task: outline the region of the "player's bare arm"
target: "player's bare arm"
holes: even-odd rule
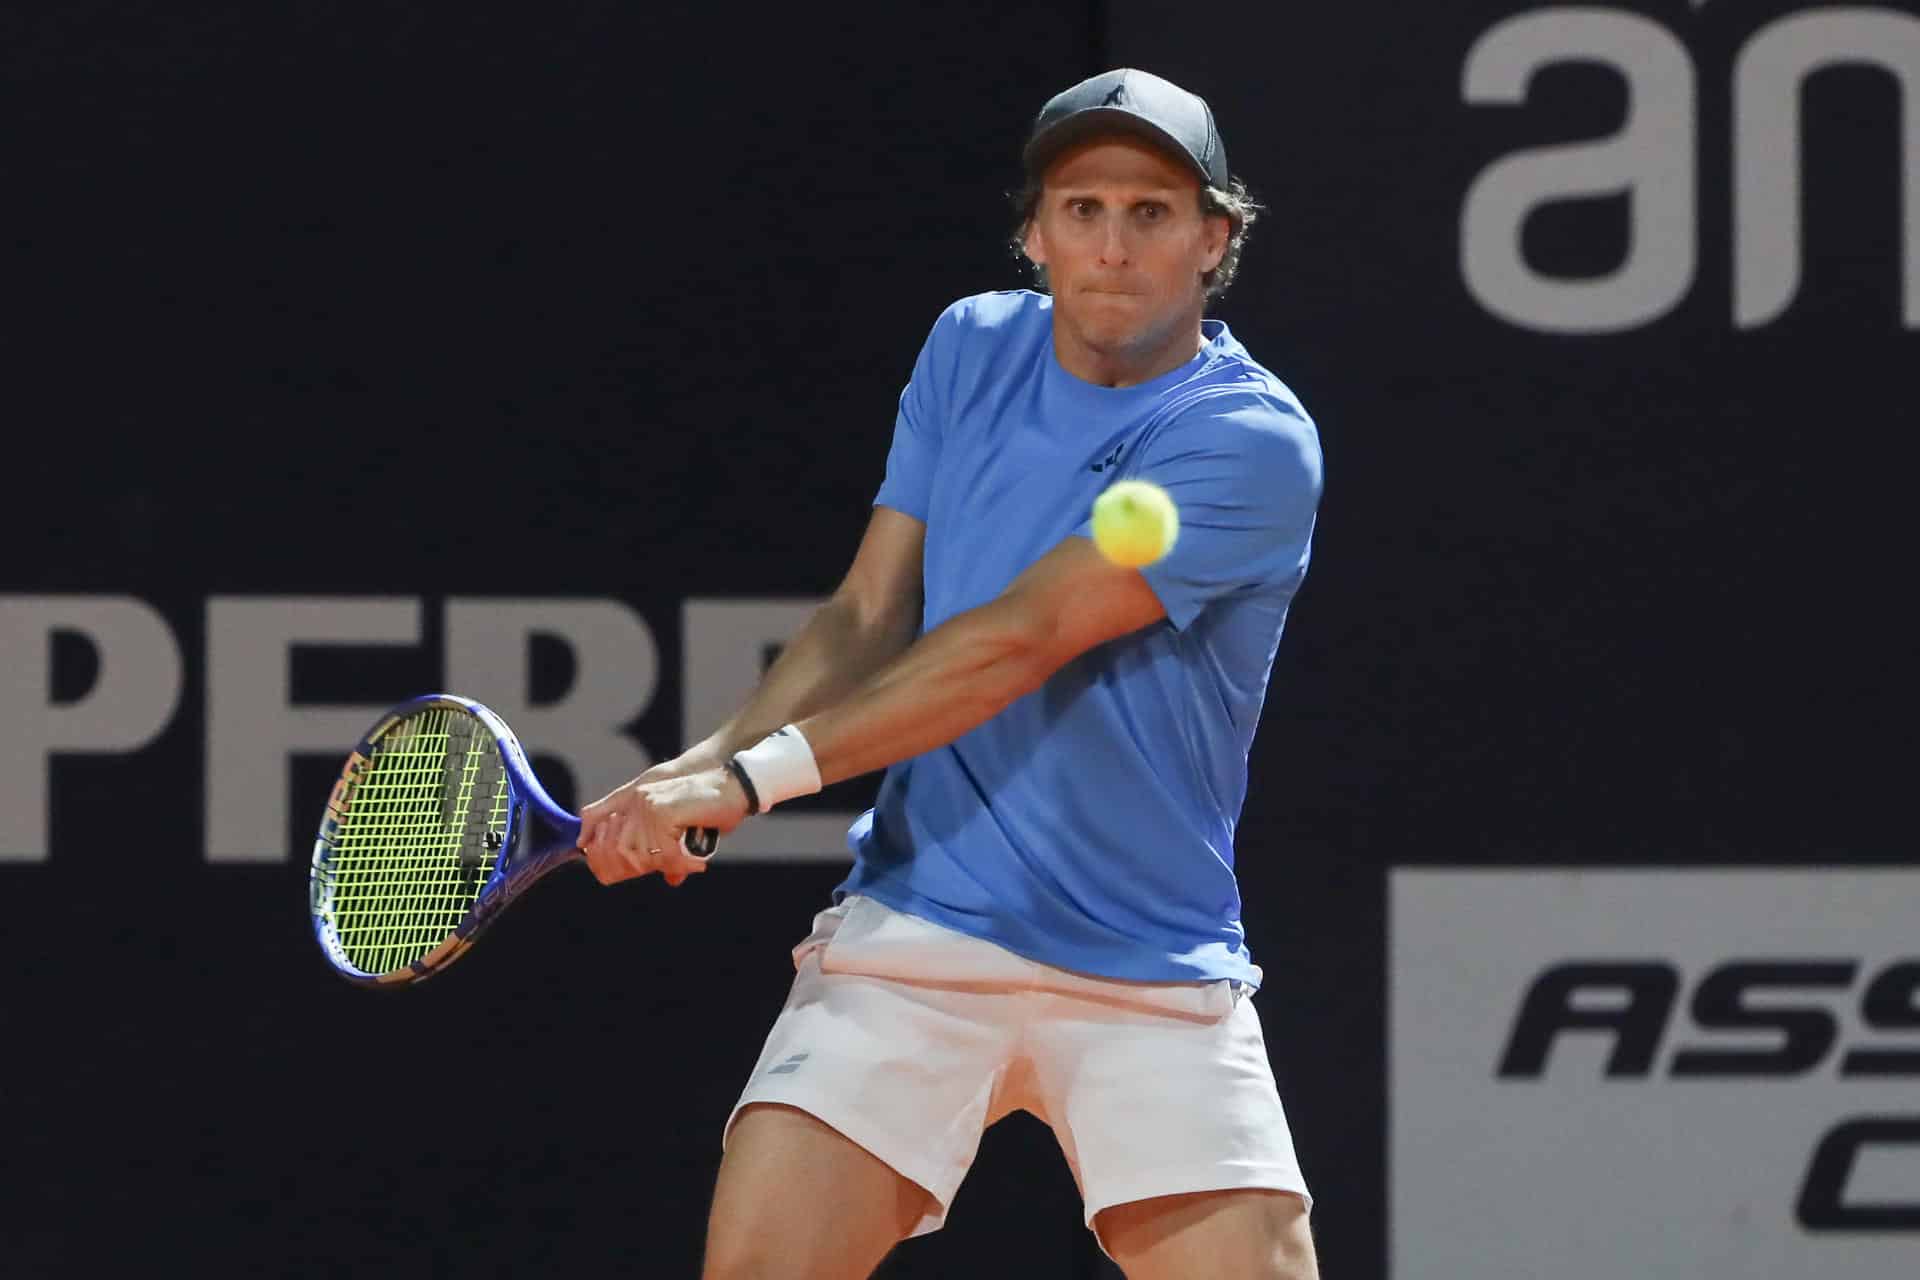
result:
[[[873,771],[953,741],[1041,685],[1065,664],[1095,646],[1161,620],[1165,615],[1159,600],[1139,572],[1109,563],[1086,538],[1070,537],[1023,573],[996,600],[950,619],[872,677],[845,700],[800,722],[825,785]]]
[[[922,605],[922,562],[925,528],[919,520],[890,508],[876,507],[850,568],[837,589],[791,640],[738,712],[706,738],[677,757],[662,762],[582,810],[582,845],[597,876],[610,882],[595,848],[618,846],[627,823],[615,800],[627,789],[718,770],[731,755],[779,728],[836,702],[909,647],[918,629]],[[672,840],[645,870],[659,870],[673,885],[705,869],[705,862],[685,855]]]
[[[952,618],[870,674],[836,704],[794,722],[807,740],[823,786],[874,771],[953,741],[1041,685],[1066,663],[1095,646],[1152,624],[1165,616],[1162,604],[1139,572],[1109,563],[1086,538],[1070,537],[1023,573],[997,599]],[[711,826],[729,832],[750,814],[750,801],[736,776],[718,766],[658,784],[638,780],[599,802],[592,831],[583,828],[582,845],[597,876],[607,883],[680,865],[674,834],[688,826]]]
[[[640,776],[639,782],[653,782],[718,767],[731,755],[759,740],[775,729],[838,702],[875,671],[906,649],[917,632],[922,606],[921,576],[925,529],[920,520],[886,507],[875,508],[853,562],[840,585],[790,640],[741,708],[706,738],[672,759],[658,763]]]

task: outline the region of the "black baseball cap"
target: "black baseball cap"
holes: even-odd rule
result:
[[[1136,69],[1122,68],[1095,75],[1054,96],[1039,112],[1022,156],[1028,173],[1037,177],[1060,151],[1089,137],[1112,132],[1133,133],[1167,149],[1192,167],[1204,183],[1223,189],[1228,187],[1229,176],[1225,151],[1210,108],[1202,98],[1161,77]]]

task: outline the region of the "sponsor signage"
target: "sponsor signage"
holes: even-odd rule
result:
[[[1391,881],[1390,1170],[1392,1276],[1458,1276],[1599,1280],[1623,1275],[1884,1280],[1920,1273],[1920,870],[1737,870],[1398,870]]]
[[[1475,113],[1525,111],[1540,72],[1559,65],[1603,66],[1620,77],[1628,103],[1622,125],[1610,136],[1554,141],[1498,156],[1473,179],[1460,212],[1460,263],[1468,291],[1486,311],[1520,328],[1568,336],[1620,332],[1648,325],[1678,306],[1695,285],[1703,226],[1698,178],[1710,151],[1723,149],[1731,173],[1732,320],[1740,331],[1764,327],[1788,312],[1800,290],[1803,259],[1803,95],[1810,78],[1837,67],[1877,73],[1897,85],[1898,140],[1886,155],[1852,156],[1851,163],[1896,168],[1902,252],[1896,271],[1904,327],[1920,327],[1920,56],[1920,18],[1888,7],[1822,6],[1784,15],[1753,30],[1739,43],[1728,84],[1705,83],[1681,28],[1612,6],[1547,6],[1508,16],[1476,38],[1461,70],[1462,99]],[[1542,271],[1523,248],[1528,220],[1549,206],[1625,196],[1629,229],[1624,260],[1602,275],[1570,278]],[[1730,133],[1705,128],[1707,120],[1728,115]],[[1726,113],[1702,109],[1717,100],[1730,104]]]
[[[663,692],[658,641],[646,617],[623,600],[584,597],[214,596],[204,602],[204,653],[193,652],[159,608],[131,595],[0,595],[0,796],[0,862],[40,862],[56,856],[51,839],[52,781],[63,760],[74,756],[131,756],[148,749],[181,713],[188,688],[203,689],[204,860],[217,863],[304,862],[311,847],[287,848],[293,760],[300,757],[340,760],[388,705],[365,695],[350,703],[303,701],[291,676],[296,653],[423,648],[429,609],[440,616],[439,688],[477,698],[501,713],[547,768],[565,770],[578,792],[591,797],[632,777],[677,747],[639,742],[630,728]],[[687,599],[681,609],[680,719],[695,734],[710,732],[738,707],[782,646],[820,603],[810,598]],[[747,824],[727,842],[727,862],[847,860],[846,830],[857,814],[800,809]],[[571,675],[559,697],[534,697],[531,653],[536,639],[565,650]],[[91,653],[93,673],[86,689],[71,695],[55,689],[52,649],[62,636]]]

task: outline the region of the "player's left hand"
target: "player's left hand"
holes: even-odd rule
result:
[[[595,877],[604,885],[657,872],[672,886],[708,869],[708,860],[688,854],[680,844],[683,830],[708,826],[728,833],[747,817],[747,801],[738,783],[726,769],[707,769],[681,776],[647,782],[644,774],[582,809],[579,844]]]

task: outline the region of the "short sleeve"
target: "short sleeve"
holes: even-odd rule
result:
[[[926,523],[933,480],[938,463],[952,380],[957,316],[951,307],[936,322],[918,356],[911,378],[901,395],[884,479],[873,505],[887,506]]]
[[[1296,406],[1276,396],[1241,393],[1203,401],[1167,424],[1144,445],[1128,474],[1163,486],[1176,505],[1181,525],[1172,552],[1141,571],[1176,627],[1185,629],[1210,601],[1240,589],[1269,585],[1291,589],[1304,576],[1322,484],[1322,458],[1315,426]]]

